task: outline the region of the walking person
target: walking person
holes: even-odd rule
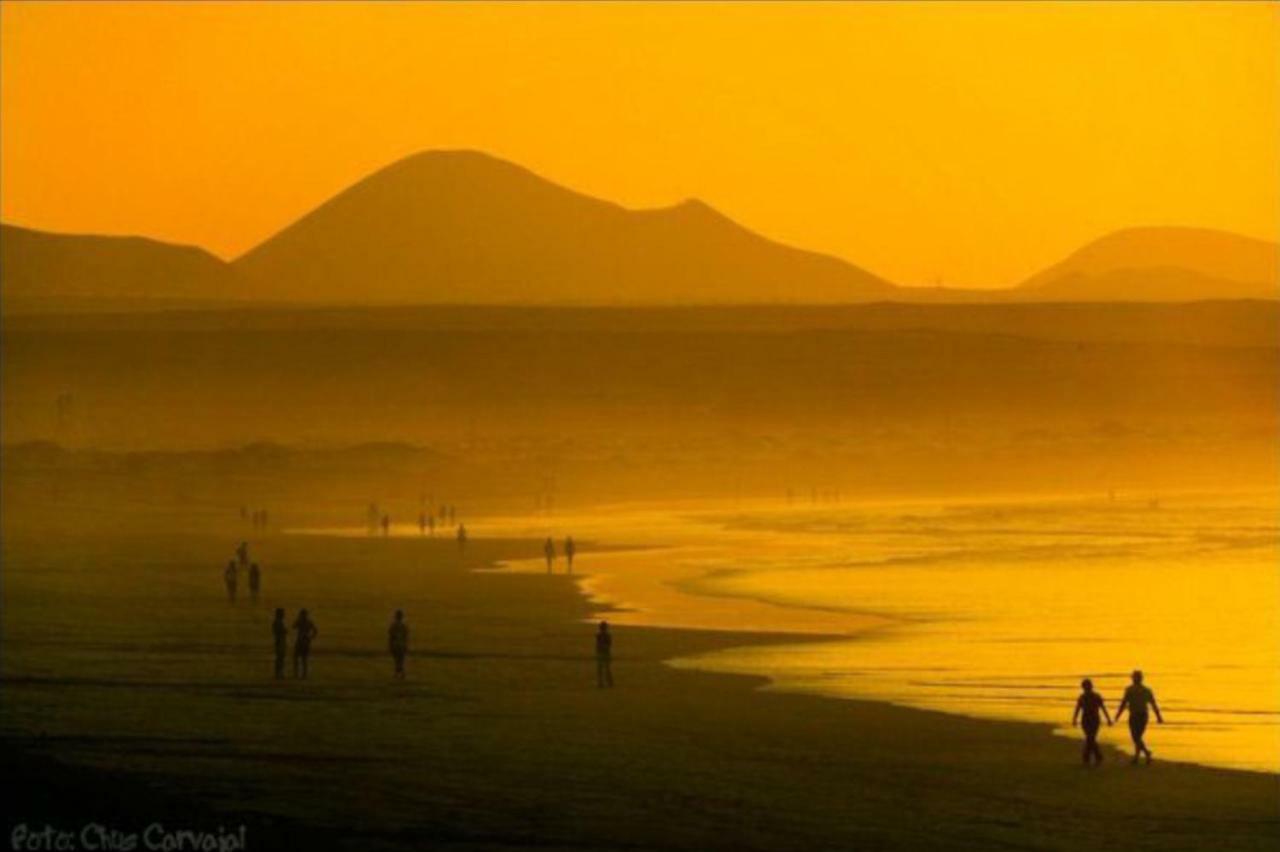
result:
[[[274,643],[274,652],[275,656],[274,675],[277,680],[285,678],[285,659],[287,651],[287,645],[288,629],[285,622],[285,610],[277,607],[272,625],[272,632]]]
[[[468,537],[465,525],[459,525],[456,536],[457,541],[460,553],[464,553]]]
[[[255,562],[250,565],[248,582],[251,598],[255,603],[258,599],[260,590],[260,569],[258,563]]]
[[[1101,717],[1105,716],[1108,727],[1112,724],[1112,719],[1101,696],[1093,690],[1093,682],[1087,678],[1081,682],[1082,692],[1077,701],[1072,721],[1073,726],[1080,725],[1085,736],[1082,758],[1086,767],[1092,761],[1096,766],[1101,764],[1103,756],[1097,742],[1097,737],[1101,724]]]
[[[318,634],[318,630],[314,622],[310,619],[307,609],[301,609],[293,627],[296,632],[293,659],[294,678],[306,679],[308,675],[308,665],[311,642]]]
[[[403,610],[397,610],[388,631],[389,650],[394,662],[394,678],[403,680],[405,676],[405,661],[408,651],[409,629],[404,620]]]
[[[597,682],[598,688],[613,688],[613,680],[611,666],[612,638],[607,621],[601,621],[595,638],[597,669]]]
[[[572,536],[568,536],[565,540],[564,545],[564,551],[567,562],[567,570],[569,574],[573,574],[573,567],[574,557],[576,553],[576,545]]]
[[[550,536],[545,540],[543,550],[547,568],[547,573],[552,573],[555,556],[555,546],[552,538]]]
[[[224,582],[229,602],[235,603],[237,595],[237,564],[235,560],[230,560],[224,571]]]
[[[1145,761],[1149,766],[1153,755],[1144,742],[1145,731],[1149,721],[1148,706],[1153,710],[1158,723],[1163,724],[1163,718],[1151,689],[1144,685],[1144,674],[1139,670],[1135,670],[1131,675],[1132,683],[1126,690],[1115,717],[1118,722],[1127,709],[1129,713],[1129,728],[1135,751],[1130,763],[1137,764],[1140,756],[1145,756]]]

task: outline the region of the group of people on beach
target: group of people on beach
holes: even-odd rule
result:
[[[420,535],[434,537],[438,526],[442,529],[449,527],[455,528],[460,546],[465,546],[466,537],[465,526],[457,521],[457,507],[453,504],[441,504],[437,510],[423,509],[418,514],[418,527]],[[389,537],[392,523],[390,513],[380,509],[377,503],[369,502],[366,513],[366,525],[370,535],[380,534],[385,537]]]
[[[1133,764],[1144,758],[1149,765],[1153,754],[1144,741],[1151,711],[1160,725],[1164,719],[1151,689],[1145,685],[1143,672],[1135,670],[1113,719],[1101,695],[1095,690],[1091,679],[1083,679],[1071,723],[1081,728],[1085,737],[1081,758],[1086,765],[1099,766],[1104,759],[1097,738],[1104,718],[1109,727],[1128,711],[1130,734],[1134,745]],[[236,601],[239,572],[247,570],[250,595],[255,601],[260,593],[261,573],[258,563],[250,562],[248,542],[242,542],[236,547],[234,558],[228,562],[223,576],[230,602]],[[296,634],[293,650],[293,677],[303,679],[307,677],[311,644],[319,632],[306,609],[301,609],[291,628]],[[388,630],[388,650],[392,659],[395,679],[403,679],[409,648],[409,628],[402,610],[397,609]],[[600,621],[595,636],[595,652],[598,688],[613,687],[612,662],[612,635],[607,621]],[[274,674],[277,679],[284,678],[290,628],[286,625],[284,608],[276,608],[272,628],[275,656]],[[548,537],[542,545],[548,573],[553,572],[557,553],[554,538]],[[576,546],[572,536],[566,536],[563,547],[568,573],[572,573]],[[459,548],[465,548],[467,537],[465,525],[459,524],[456,531]],[[434,531],[434,519],[424,514],[420,519],[420,529]],[[382,515],[378,521],[386,535],[390,523],[388,515]],[[452,518],[453,507],[441,507],[441,518]],[[370,503],[370,520],[378,518],[376,506]]]
[[[251,598],[256,601],[259,595],[261,586],[261,571],[258,563],[249,561],[248,544],[242,541],[235,550],[234,556],[228,563],[224,571],[224,582],[229,602],[234,603],[237,598],[239,575],[242,571],[247,571],[248,586]]]
[[[301,609],[291,627],[296,634],[293,647],[292,670],[294,678],[307,678],[311,644],[319,632],[307,609]],[[247,567],[251,596],[256,601],[260,591],[261,572],[257,563],[249,561],[249,544],[243,541],[235,548],[235,556],[228,564],[223,575],[229,600],[235,603],[239,573]],[[388,649],[392,659],[395,679],[405,678],[405,664],[409,648],[409,629],[403,610],[396,609],[388,631]],[[597,683],[600,688],[611,688],[613,684],[612,668],[612,638],[607,621],[600,621],[595,637],[595,653],[597,664]],[[285,609],[277,607],[271,627],[275,654],[275,679],[284,679],[290,628],[286,623]],[[572,574],[576,545],[571,535],[565,538],[563,550],[568,566],[568,572]],[[553,569],[556,553],[554,540],[548,536],[543,546],[549,574]],[[369,516],[372,524],[376,520],[386,533],[390,526],[389,516],[384,514],[379,519],[376,505],[371,503]],[[457,539],[460,548],[465,548],[467,532],[464,524],[457,524]],[[455,518],[453,506],[441,508],[441,518]],[[424,529],[430,526],[423,516]]]
[[[552,573],[557,554],[553,538],[547,537],[544,543],[543,550],[547,569],[547,573]],[[576,545],[572,536],[567,536],[564,541],[563,551],[567,564],[567,573],[572,574],[574,558],[576,553]]]
[[[241,519],[250,523],[255,531],[267,529],[268,524],[268,511],[264,508],[254,509],[250,510],[247,506],[241,506],[240,511]]]
[[[1158,723],[1163,724],[1164,720],[1152,690],[1144,684],[1143,671],[1135,670],[1131,676],[1131,684],[1127,687],[1113,720],[1118,722],[1127,710],[1129,714],[1129,728],[1134,747],[1134,754],[1130,763],[1137,764],[1142,757],[1148,765],[1152,759],[1152,753],[1145,743],[1145,733],[1149,720],[1148,708],[1153,711]],[[1081,758],[1086,765],[1100,765],[1103,759],[1097,738],[1104,716],[1109,727],[1114,722],[1106,707],[1103,699],[1094,689],[1092,681],[1087,678],[1082,681],[1082,692],[1077,701],[1072,721],[1073,726],[1080,725],[1085,737]]]

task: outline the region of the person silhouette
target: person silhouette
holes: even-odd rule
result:
[[[601,621],[595,638],[597,669],[597,684],[599,688],[613,687],[613,678],[611,668],[612,636],[607,621]]]
[[[394,662],[394,676],[398,679],[403,679],[405,675],[405,659],[408,651],[409,629],[404,620],[403,610],[397,610],[394,615],[394,619],[388,631],[389,650]]]
[[[389,531],[391,522],[389,514],[383,514],[381,521],[381,527],[383,536],[385,537],[389,536]]]
[[[436,524],[435,519],[433,515],[428,515],[427,520],[427,524],[428,534],[430,537],[434,537],[435,528]]]
[[[260,590],[260,569],[258,563],[255,562],[250,565],[248,578],[249,588],[252,600],[257,601]]]
[[[1152,691],[1144,685],[1144,676],[1141,670],[1134,670],[1131,677],[1132,683],[1126,689],[1114,719],[1118,722],[1127,709],[1129,713],[1129,728],[1135,751],[1130,763],[1137,764],[1140,756],[1145,756],[1145,762],[1149,765],[1152,759],[1152,753],[1145,743],[1144,736],[1148,721],[1148,704],[1153,711],[1159,724],[1163,724],[1163,718]]]
[[[1073,726],[1080,725],[1085,736],[1085,741],[1082,753],[1082,759],[1086,766],[1092,761],[1097,765],[1101,764],[1103,756],[1097,742],[1097,737],[1101,724],[1101,716],[1105,716],[1108,726],[1113,723],[1101,696],[1093,690],[1093,682],[1087,678],[1081,682],[1082,693],[1078,698],[1072,720]]]
[[[555,556],[555,546],[552,538],[550,536],[545,540],[543,550],[548,573],[552,573]]]
[[[468,537],[465,525],[458,525],[456,538],[460,552],[465,552],[465,549]]]
[[[297,634],[295,639],[293,661],[294,677],[306,679],[308,675],[308,664],[311,642],[318,634],[318,629],[310,618],[307,609],[301,609],[293,627]]]
[[[272,625],[272,632],[274,643],[274,652],[275,658],[274,673],[275,679],[283,679],[287,646],[288,629],[285,622],[285,610],[277,607]]]
[[[564,552],[567,562],[567,569],[568,573],[572,574],[573,568],[574,557],[576,553],[576,545],[572,536],[568,536],[565,540],[564,545]]]
[[[224,581],[229,601],[233,603],[236,601],[237,591],[237,564],[235,560],[230,560],[224,572]]]

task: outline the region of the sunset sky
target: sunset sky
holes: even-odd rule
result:
[[[136,234],[201,245],[227,258],[237,255],[362,176],[408,153],[430,148],[477,148],[511,160],[572,188],[631,206],[657,206],[697,196],[765,236],[836,254],[903,284],[1010,285],[1094,237],[1128,225],[1180,224],[1216,227],[1273,240],[1280,236],[1280,6],[1273,4],[726,4],[481,5],[5,3],[0,17],[0,219],[49,230]]]

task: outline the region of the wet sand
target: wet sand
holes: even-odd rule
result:
[[[874,703],[759,691],[761,679],[674,669],[663,661],[747,643],[799,641],[800,637],[618,626],[615,642],[615,690],[595,688],[589,605],[569,578],[486,570],[497,560],[537,558],[538,541],[476,539],[461,558],[453,542],[274,536],[250,543],[265,572],[262,600],[228,603],[220,585],[228,536],[134,535],[33,539],[8,530],[4,540],[3,702],[0,723],[6,757],[21,756],[22,792],[6,804],[8,824],[39,819],[78,825],[93,815],[87,794],[108,784],[120,800],[110,810],[123,824],[192,821],[191,828],[247,824],[250,848],[675,849],[1071,849],[1099,845],[1166,850],[1271,849],[1280,833],[1280,777],[1165,763],[1135,769],[1113,751],[1101,771],[1080,768],[1077,743],[1053,736],[1048,726],[974,720]],[[319,628],[309,681],[270,680],[269,611],[276,605],[310,608]],[[395,683],[385,648],[386,622],[395,607],[405,608],[413,631],[408,680]],[[163,808],[142,794],[156,784],[167,792]]]

